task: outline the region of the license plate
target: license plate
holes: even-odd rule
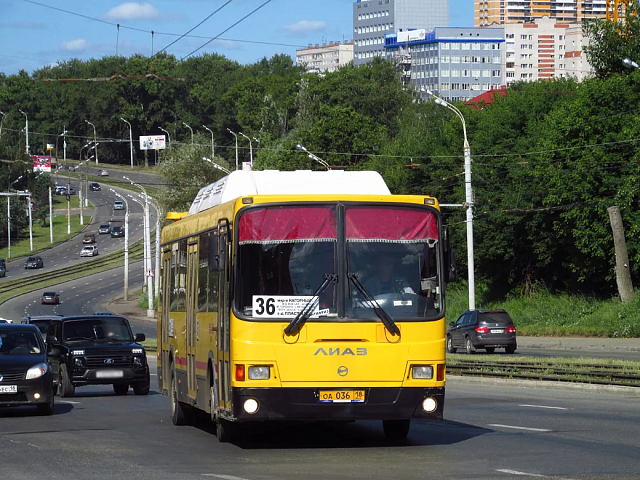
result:
[[[124,374],[122,370],[100,370],[96,371],[96,378],[121,378],[125,375]]]
[[[493,329],[492,328],[491,333],[504,333],[504,329]]]
[[[365,399],[365,390],[352,390],[348,391],[340,390],[321,390],[319,393],[319,403],[364,403]]]
[[[17,393],[17,385],[2,385],[4,386],[0,386],[0,394],[7,393]]]

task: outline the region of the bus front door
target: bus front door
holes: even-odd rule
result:
[[[196,395],[196,343],[198,334],[196,329],[198,328],[196,315],[197,307],[197,294],[198,268],[199,264],[197,243],[193,243],[188,246],[187,270],[188,273],[186,293],[187,291],[186,306],[187,340],[187,378],[188,396],[195,401]]]
[[[220,410],[224,413],[230,415],[232,410],[231,399],[231,369],[230,346],[230,297],[231,245],[228,239],[230,232],[230,228],[227,219],[220,221],[218,225],[218,254],[220,258],[224,260],[224,267],[219,273],[219,298],[218,321],[218,344],[217,348],[218,360],[218,382]]]
[[[161,331],[158,337],[159,344],[157,348],[161,352],[159,378],[158,382],[160,390],[165,392],[169,389],[170,375],[169,325],[171,314],[170,296],[171,292],[171,276],[175,274],[171,267],[172,252],[170,250],[163,253],[162,288],[162,292],[161,299],[162,303],[161,307]]]

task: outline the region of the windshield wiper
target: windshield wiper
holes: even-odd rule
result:
[[[83,340],[95,342],[95,339],[86,337],[72,337],[65,340],[66,341],[81,341]]]
[[[319,295],[326,290],[329,285],[337,281],[337,274],[325,274],[323,282],[313,294],[312,297],[285,329],[284,333],[290,336],[298,334],[305,323],[313,312],[316,300]]]
[[[371,295],[357,277],[357,273],[348,273],[347,275],[364,297],[366,301],[383,323],[389,332],[393,335],[400,335],[400,330],[393,320]]]

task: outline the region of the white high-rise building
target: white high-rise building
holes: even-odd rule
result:
[[[426,29],[431,30],[437,27],[447,27],[449,23],[449,0],[356,0],[353,5],[354,49],[354,64],[358,65],[366,63],[376,56],[384,56],[385,34],[413,29]]]
[[[331,72],[353,61],[353,42],[330,42],[329,44],[321,45],[310,45],[306,48],[296,50],[296,64],[306,66],[308,72],[315,73]]]

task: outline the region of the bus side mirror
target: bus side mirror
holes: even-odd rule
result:
[[[210,271],[224,271],[224,255],[221,255],[220,250],[220,239],[217,233],[211,233],[209,239],[208,265]]]

